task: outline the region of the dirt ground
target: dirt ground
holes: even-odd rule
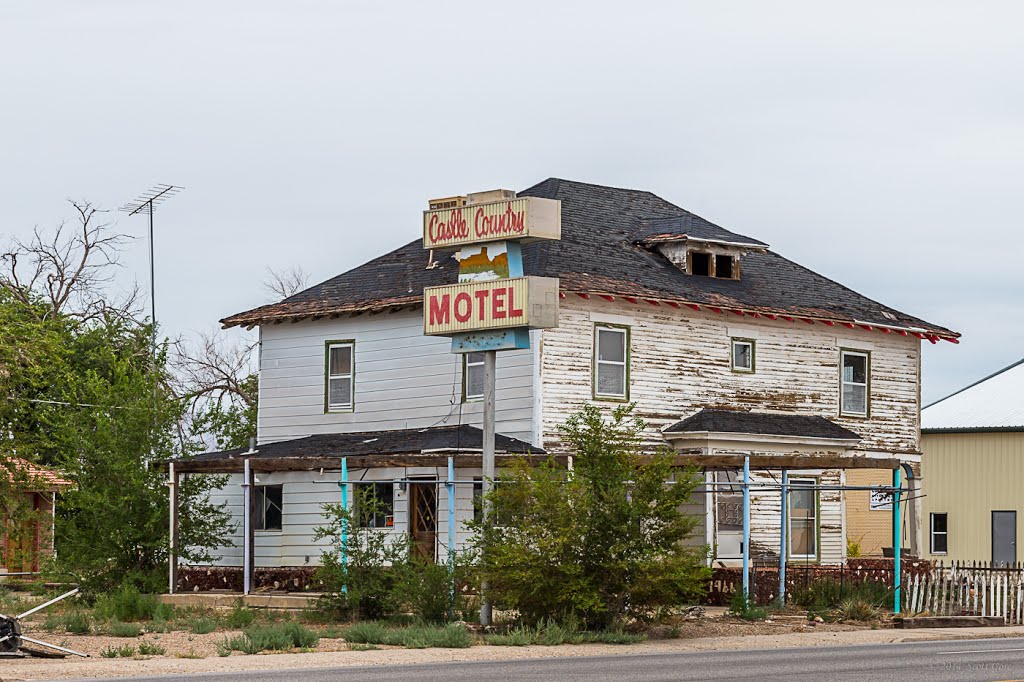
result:
[[[475,646],[468,649],[428,649],[416,650],[382,647],[372,650],[351,650],[342,639],[322,639],[314,652],[244,655],[236,652],[226,657],[218,656],[216,644],[235,633],[223,631],[202,635],[179,632],[144,635],[136,638],[119,638],[103,636],[80,636],[40,637],[91,654],[90,658],[0,660],[0,682],[22,680],[120,677],[134,675],[172,675],[281,668],[304,668],[455,661],[517,659],[716,650],[823,646],[1003,636],[1024,636],[1023,627],[950,629],[946,630],[896,630],[832,624],[806,625],[795,618],[763,623],[747,623],[730,618],[716,617],[684,624],[676,631],[677,638],[652,640],[634,645],[609,645],[601,644],[515,647]],[[137,647],[142,640],[166,648],[166,655],[125,659],[101,658],[98,653],[108,647],[128,644]]]

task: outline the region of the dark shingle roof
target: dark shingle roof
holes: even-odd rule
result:
[[[772,414],[713,409],[702,409],[701,411],[664,429],[664,433],[736,433],[760,435],[788,436],[842,440],[861,440],[859,435],[823,417],[806,415]]]
[[[468,425],[399,430],[345,433],[320,434],[259,445],[253,459],[271,459],[360,457],[370,455],[390,455],[417,454],[433,450],[478,449],[482,448],[482,430]],[[543,450],[523,441],[496,433],[495,448],[497,452],[521,454],[544,454]],[[187,461],[200,463],[240,458],[249,448],[240,448],[231,450],[199,454]]]
[[[911,328],[949,337],[959,334],[880,304],[771,251],[751,252],[743,256],[740,281],[686,275],[658,252],[637,243],[656,234],[691,234],[696,238],[755,243],[751,238],[730,232],[646,191],[622,189],[550,178],[518,194],[555,199],[562,201],[562,240],[524,245],[525,274],[559,277],[561,291],[637,297],[766,313]],[[420,239],[277,303],[264,306],[223,319],[224,326],[255,325],[266,321],[373,310],[421,303],[423,287],[456,282],[458,263],[447,254],[441,254],[435,267],[427,269],[428,257]]]

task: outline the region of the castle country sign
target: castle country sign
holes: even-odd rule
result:
[[[533,197],[521,197],[455,207],[423,211],[423,244],[425,249],[439,249],[486,242],[513,240],[524,242],[540,239],[559,239],[561,226],[561,203],[555,200]]]
[[[558,278],[528,276],[481,281],[473,281],[425,288],[424,293],[424,334],[449,336],[470,332],[516,328],[545,328],[557,326],[558,304]]]

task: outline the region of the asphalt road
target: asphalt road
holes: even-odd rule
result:
[[[369,666],[193,675],[188,677],[130,678],[138,681],[199,680],[203,682],[255,682],[286,681],[317,682],[406,680],[448,682],[476,680],[614,681],[635,680],[666,681],[707,680],[795,680],[877,682],[910,682],[1024,680],[1024,638],[855,646],[654,654],[624,654],[616,656],[445,663],[417,665]]]

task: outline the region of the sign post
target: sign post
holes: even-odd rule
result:
[[[438,250],[458,248],[455,257],[460,263],[458,284],[427,287],[424,291],[424,334],[452,337],[452,352],[458,354],[478,352],[484,355],[484,385],[482,463],[483,520],[486,525],[492,522],[491,495],[495,477],[496,357],[499,350],[529,349],[529,329],[556,327],[558,320],[558,279],[524,275],[521,244],[543,239],[560,239],[561,206],[559,201],[533,197],[516,198],[514,193],[506,190],[496,190],[458,198],[445,207],[425,211],[423,217],[423,241],[425,249]],[[491,625],[492,613],[488,583],[481,584],[480,623]]]

